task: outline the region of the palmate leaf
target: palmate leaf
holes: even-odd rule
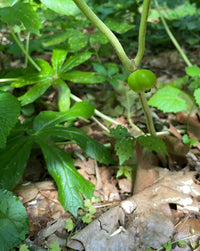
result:
[[[33,84],[42,83],[50,83],[55,73],[51,66],[50,67],[49,63],[44,60],[40,59],[36,59],[35,61],[40,68],[41,68],[41,71],[39,72],[32,66],[29,68],[27,70],[24,75],[20,77],[15,81],[12,84],[13,87],[17,88],[21,88],[21,87]]]
[[[32,32],[36,34],[39,34],[39,30],[42,26],[38,15],[37,13],[30,4],[26,3],[19,2],[11,7],[7,7],[3,8],[0,9],[0,17],[1,21],[6,23],[11,26],[14,25],[19,25],[23,24],[26,30],[27,31]]]
[[[70,70],[75,67],[83,63],[89,59],[91,56],[93,54],[87,51],[85,51],[76,55],[70,56],[61,68],[60,71],[61,72],[63,73]]]
[[[38,98],[43,95],[46,91],[51,85],[51,83],[47,82],[43,82],[39,83],[35,85],[30,89],[23,95],[18,98],[19,101],[21,101],[21,105],[23,106],[29,104],[33,102]]]
[[[40,112],[40,114],[39,115],[35,117],[33,124],[33,128],[36,132],[45,128],[49,128],[55,126],[55,125],[66,121],[73,120],[80,116],[86,118],[88,118],[93,115],[95,107],[94,105],[89,104],[87,100],[80,102],[76,102],[74,106],[69,110],[66,112],[58,112],[48,111]]]
[[[113,163],[113,159],[108,149],[98,143],[98,142],[86,135],[82,132],[76,128],[71,127],[59,126],[55,126],[57,127],[47,128],[42,130],[38,136],[39,140],[41,138],[53,136],[53,135],[59,137],[63,139],[74,140],[88,156],[100,162],[100,163],[109,164]]]
[[[19,182],[22,177],[28,160],[30,155],[32,144],[32,142],[29,136],[28,136],[19,135],[12,138],[8,139],[7,145],[5,149],[1,150],[0,151],[0,158],[1,162],[0,169],[0,187],[10,190],[12,190]]]
[[[6,139],[9,134],[10,130],[13,128],[17,121],[20,114],[20,105],[18,101],[15,97],[8,93],[0,92],[0,148],[4,148],[6,144]]]
[[[84,84],[91,84],[102,83],[105,79],[105,77],[94,72],[86,72],[74,71],[72,72],[62,73],[61,76],[64,80],[67,80],[75,83]]]
[[[57,90],[58,94],[58,108],[60,112],[65,112],[69,110],[70,106],[70,93],[71,93],[70,89],[66,83],[62,80],[61,79],[57,79],[54,83],[53,87]]]
[[[1,250],[4,251],[10,250],[19,244],[25,239],[25,235],[28,234],[29,230],[28,217],[25,209],[22,204],[16,196],[11,192],[7,191],[3,189],[0,189],[0,242]]]
[[[67,210],[73,214],[76,218],[78,208],[83,207],[82,199],[80,193],[82,194],[84,198],[89,199],[92,197],[94,189],[94,185],[86,180],[79,174],[74,166],[70,155],[59,148],[55,146],[50,146],[45,143],[40,142],[40,146],[44,155],[48,170],[50,174],[54,179],[58,187],[59,199],[65,210]]]
[[[51,61],[55,75],[58,75],[59,70],[62,66],[65,60],[67,55],[67,51],[66,49],[61,47],[58,47],[53,50],[53,54],[51,60]]]

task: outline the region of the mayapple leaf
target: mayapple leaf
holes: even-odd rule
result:
[[[116,139],[121,139],[127,137],[131,137],[131,135],[126,127],[122,126],[123,125],[119,125],[115,128],[110,129],[110,135]]]
[[[91,84],[102,83],[105,79],[105,77],[94,72],[87,72],[73,71],[71,72],[64,73],[60,76],[65,80],[67,80],[75,83],[82,84]]]
[[[143,147],[145,147],[152,151],[165,153],[167,155],[168,155],[166,146],[164,142],[161,138],[154,136],[146,135],[142,135],[137,138],[138,143]]]
[[[41,71],[39,72],[32,67],[28,68],[24,75],[20,77],[15,81],[12,84],[13,87],[17,88],[21,88],[21,87],[33,84],[42,83],[50,83],[55,73],[51,66],[50,67],[49,63],[44,60],[40,59],[36,59],[35,61],[37,65],[41,68]]]
[[[109,164],[113,163],[113,159],[108,149],[98,143],[98,142],[86,135],[82,132],[76,128],[70,127],[61,126],[57,126],[55,127],[47,128],[40,132],[39,137],[39,139],[44,137],[43,136],[42,137],[43,133],[46,138],[49,134],[49,137],[54,135],[55,136],[59,137],[62,139],[74,140],[88,156],[100,162],[100,163]]]
[[[51,83],[47,82],[41,82],[36,84],[23,95],[18,98],[19,102],[20,101],[22,106],[32,103],[38,98],[43,95],[46,91],[51,85]]]
[[[76,217],[78,208],[83,208],[83,203],[81,195],[88,200],[92,197],[94,189],[94,185],[88,181],[83,178],[77,171],[73,164],[71,156],[66,152],[59,148],[55,146],[51,146],[40,142],[40,146],[44,155],[48,170],[50,174],[54,179],[58,187],[59,199],[65,210],[67,210],[71,213]]]
[[[196,89],[194,92],[194,96],[197,104],[200,106],[200,88]]]
[[[115,148],[116,154],[119,158],[119,161],[120,165],[121,165],[133,155],[134,149],[134,143],[135,141],[133,137],[127,137],[125,138],[117,139],[116,143],[115,144]]]
[[[67,51],[66,49],[61,47],[58,47],[54,49],[53,52],[52,56],[51,61],[53,68],[54,72],[55,70],[55,75],[57,76],[59,72],[59,68],[60,70],[65,60],[67,55]]]
[[[14,137],[9,139],[8,140],[7,145],[5,149],[1,150],[0,151],[0,158],[1,162],[0,171],[0,187],[10,190],[12,190],[19,182],[23,175],[28,160],[30,155],[32,144],[32,142],[29,136],[18,135]]]
[[[174,113],[178,112],[183,111],[186,109],[187,105],[186,101],[181,97],[182,91],[176,88],[172,87],[167,87],[159,90],[152,96],[148,102],[149,105],[157,108],[163,111],[164,112],[174,112]]]
[[[10,250],[19,244],[25,239],[25,235],[28,234],[29,230],[28,218],[26,210],[23,205],[20,201],[12,192],[2,189],[0,189],[0,242],[1,250]]]
[[[68,16],[71,15],[73,16],[80,12],[78,8],[73,1],[73,0],[41,0],[41,2],[47,6],[50,9],[60,14],[63,14]]]
[[[188,76],[195,77],[200,77],[200,67],[196,66],[198,65],[192,65],[194,66],[186,67],[186,69],[185,69]]]
[[[9,134],[11,129],[13,128],[17,121],[20,114],[20,105],[17,99],[9,93],[0,92],[0,148],[4,148],[6,145],[6,141],[7,137]]]
[[[23,24],[27,32],[28,31],[37,34],[39,34],[39,31],[42,26],[40,21],[39,16],[32,6],[28,3],[24,3],[20,2],[18,3],[17,3],[11,7],[8,7],[0,8],[0,17],[1,21],[6,23],[11,26],[14,25],[19,25]]]
[[[70,70],[75,67],[83,63],[89,59],[91,56],[93,54],[87,51],[83,51],[85,52],[79,53],[76,55],[70,56],[61,68],[60,71],[60,72],[64,72],[63,73]]]
[[[58,108],[60,112],[65,112],[69,110],[70,106],[70,93],[71,93],[70,89],[66,83],[62,80],[60,79],[56,79],[58,80],[54,81],[53,87],[57,90],[58,94]]]
[[[36,131],[38,131],[48,127],[52,127],[55,126],[55,125],[66,121],[73,120],[80,116],[86,118],[88,118],[93,115],[95,107],[94,105],[90,104],[89,104],[87,100],[80,102],[76,102],[74,106],[69,110],[66,112],[60,112],[46,111],[40,112],[40,114],[35,117],[33,124],[33,129]]]

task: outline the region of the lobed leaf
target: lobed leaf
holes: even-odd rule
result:
[[[93,115],[95,107],[94,105],[89,104],[87,100],[80,102],[76,102],[74,106],[69,110],[66,112],[60,112],[46,111],[40,112],[40,114],[39,115],[35,117],[33,124],[33,129],[36,131],[38,131],[48,127],[52,127],[56,125],[57,124],[67,121],[76,119],[77,117],[81,116],[85,118],[88,118]]]
[[[94,185],[85,179],[79,174],[74,166],[70,155],[59,148],[54,146],[47,145],[46,143],[41,143],[40,141],[40,146],[44,155],[48,170],[50,174],[54,179],[58,187],[59,199],[65,210],[67,210],[71,213],[76,217],[78,208],[83,207],[83,204],[81,194],[82,194],[84,198],[89,199],[92,197],[94,189]]]
[[[40,82],[42,83],[38,83],[35,85],[30,89],[23,95],[18,98],[18,99],[21,103],[22,106],[32,103],[38,98],[43,95],[46,91],[51,85],[51,83],[47,82]]]
[[[53,87],[57,90],[58,94],[58,108],[60,112],[65,112],[69,110],[70,106],[70,93],[71,93],[70,89],[66,83],[62,80],[61,79],[57,79],[54,83]]]
[[[100,163],[109,164],[113,163],[113,159],[108,149],[98,143],[98,142],[86,135],[78,129],[71,127],[60,126],[56,126],[56,127],[47,128],[40,132],[39,138],[43,138],[42,134],[44,134],[46,138],[48,134],[50,138],[53,135],[61,138],[67,140],[65,139],[73,140],[77,143],[88,156],[100,162]]]
[[[77,66],[83,63],[88,60],[91,56],[92,54],[89,52],[85,51],[76,55],[70,56],[60,70],[60,72],[64,72],[68,71]]]
[[[75,83],[84,84],[91,84],[102,83],[105,79],[105,77],[94,72],[86,72],[75,71],[71,72],[64,73],[60,76],[65,80],[67,80]]]

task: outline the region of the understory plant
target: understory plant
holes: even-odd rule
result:
[[[116,36],[111,29],[120,34],[131,29],[133,25],[123,25],[119,23],[115,23],[111,20],[105,23],[100,20],[84,0],[41,0],[42,4],[53,11],[63,15],[70,13],[76,15],[79,10],[87,17],[87,24],[91,22],[96,28],[94,34],[84,34],[80,31],[76,32],[70,27],[66,28],[66,32],[59,37],[55,37],[46,42],[46,46],[54,46],[50,61],[39,58],[33,59],[29,54],[29,42],[30,34],[38,35],[41,28],[41,21],[37,12],[38,8],[37,3],[18,2],[18,3],[6,1],[7,5],[0,8],[0,18],[3,23],[8,26],[12,39],[18,46],[25,56],[25,68],[16,69],[16,71],[2,71],[0,80],[3,84],[0,89],[0,127],[1,131],[0,146],[1,173],[0,178],[0,235],[0,243],[5,251],[19,244],[28,232],[28,218],[24,208],[20,202],[11,191],[15,188],[22,178],[32,149],[39,148],[43,154],[48,172],[56,182],[58,189],[60,201],[64,208],[70,212],[76,217],[78,208],[84,208],[82,198],[91,199],[94,191],[94,186],[79,174],[73,164],[72,156],[59,146],[63,144],[74,143],[78,144],[88,157],[94,158],[99,162],[108,165],[113,163],[113,159],[107,148],[101,145],[73,125],[77,118],[88,119],[95,114],[112,123],[114,120],[108,118],[95,109],[94,105],[90,104],[88,100],[81,101],[71,93],[70,84],[94,84],[106,81],[115,86],[119,79],[127,84],[133,92],[138,95],[146,120],[147,134],[131,122],[138,135],[134,136],[124,127],[120,125],[110,130],[104,128],[115,140],[115,149],[121,167],[133,154],[136,141],[141,147],[146,147],[157,153],[160,160],[165,164],[165,157],[168,153],[165,144],[157,135],[149,105],[167,112],[177,112],[192,109],[196,104],[200,105],[200,87],[199,83],[200,73],[199,67],[190,63],[182,53],[187,62],[186,76],[171,83],[158,86],[158,90],[147,103],[146,93],[149,89],[153,88],[156,82],[156,76],[152,71],[140,68],[145,49],[145,40],[147,21],[151,0],[143,1],[138,43],[138,50],[135,58],[130,59]],[[120,74],[117,66],[112,62],[103,65],[99,58],[99,40],[102,45],[110,42],[119,58],[122,65],[129,74],[125,76]],[[53,107],[54,111],[46,110],[36,115],[34,110],[26,116],[29,106],[38,102],[49,106],[42,99],[44,95],[51,87],[57,94],[57,103]],[[83,72],[74,68],[81,68],[82,64],[88,62],[92,55],[96,57],[98,62],[92,64],[96,72]],[[94,53],[86,49],[81,51],[89,43]],[[7,238],[7,231],[14,233],[11,240]],[[121,174],[128,176],[126,168],[121,168]],[[78,20],[74,18],[72,24],[79,24]],[[77,102],[72,106],[71,97]],[[171,33],[167,30],[171,39],[175,41]],[[24,117],[18,119],[22,111]],[[193,95],[188,94],[187,90],[192,91]],[[81,26],[86,21],[80,20]],[[28,41],[22,42],[26,36]],[[15,93],[17,97],[7,91]]]

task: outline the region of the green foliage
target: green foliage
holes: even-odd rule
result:
[[[10,94],[5,92],[0,92],[0,148],[4,148],[6,145],[6,139],[10,132],[10,131],[14,126],[17,122],[18,117],[20,114],[20,105],[16,98]]]
[[[130,172],[134,171],[133,170],[133,168],[129,166],[119,166],[118,169],[117,173],[116,178],[118,178],[122,176],[125,176],[126,178],[130,178]]]
[[[11,7],[5,7],[0,9],[0,19],[1,21],[6,23],[11,26],[13,25],[17,25],[20,26],[21,29],[24,30],[37,34],[39,34],[39,31],[41,27],[41,24],[38,13],[36,12],[35,11],[31,5],[27,3],[18,2]]]
[[[22,204],[16,196],[14,196],[12,192],[7,191],[3,189],[0,189],[0,240],[1,250],[9,250],[14,247],[21,243],[21,241],[25,239],[25,235],[29,233],[29,227],[27,214],[25,209]]]
[[[61,249],[58,243],[56,242],[55,242],[51,244],[50,247],[50,251],[61,251]]]
[[[93,217],[96,212],[96,210],[94,206],[93,207],[93,203],[97,202],[100,200],[97,198],[93,197],[93,198],[89,200],[85,200],[84,202],[84,206],[82,210],[79,213],[80,216],[83,223],[85,223],[89,224],[92,220]]]
[[[198,140],[194,138],[188,138],[190,137],[186,134],[184,134],[182,138],[184,144],[190,144],[191,149],[193,145],[198,142]]]
[[[185,100],[181,95],[183,92],[177,88],[171,87],[167,87],[159,90],[152,96],[148,102],[149,105],[157,108],[163,111],[164,112],[174,112],[174,113],[178,112],[183,111],[186,109],[187,105]]]
[[[163,141],[163,140],[158,137],[154,136],[146,135],[142,135],[137,138],[138,143],[143,147],[145,147],[152,151],[165,153],[167,155],[168,155],[166,146]]]
[[[18,79],[12,83],[12,87],[19,88],[29,85],[34,85],[26,93],[19,97],[19,101],[21,101],[21,105],[23,106],[31,103],[44,94],[50,86],[51,86],[58,91],[59,100],[58,103],[58,107],[61,112],[67,111],[70,106],[70,90],[67,84],[63,80],[67,80],[72,82],[86,84],[92,84],[101,83],[104,79],[100,76],[93,72],[70,71],[75,67],[79,65],[88,60],[91,56],[90,52],[85,51],[74,56],[71,56],[65,61],[66,56],[68,51],[62,47],[58,47],[53,50],[52,59],[51,57],[52,68],[49,63],[41,59],[36,59],[35,61],[40,68],[40,72],[36,71],[33,66],[26,70],[23,76],[18,77]]]
[[[88,199],[92,197],[94,186],[83,178],[74,167],[71,156],[55,145],[56,141],[61,140],[74,140],[86,153],[90,157],[94,158],[103,163],[108,164],[113,162],[112,158],[108,150],[94,140],[77,129],[70,126],[72,121],[76,119],[79,116],[87,118],[93,114],[94,110],[94,106],[89,104],[86,100],[75,104],[72,108],[65,112],[42,111],[38,116],[36,116],[32,123],[25,124],[15,128],[12,135],[10,135],[6,148],[0,151],[1,167],[0,186],[9,189],[13,189],[19,182],[24,172],[31,150],[33,143],[38,145],[42,151],[47,165],[47,169],[54,179],[58,187],[59,195],[60,200],[65,209],[70,211],[75,217],[77,214],[77,209],[83,206],[81,193],[83,197]],[[70,121],[69,126],[62,125],[65,121]]]
[[[121,165],[133,155],[134,149],[134,144],[135,142],[133,137],[125,137],[127,138],[123,138],[116,140],[115,147],[115,151],[118,157],[119,157],[119,161],[120,165]]]
[[[72,232],[74,228],[74,224],[72,220],[73,219],[67,219],[66,221],[65,228],[68,232]]]

